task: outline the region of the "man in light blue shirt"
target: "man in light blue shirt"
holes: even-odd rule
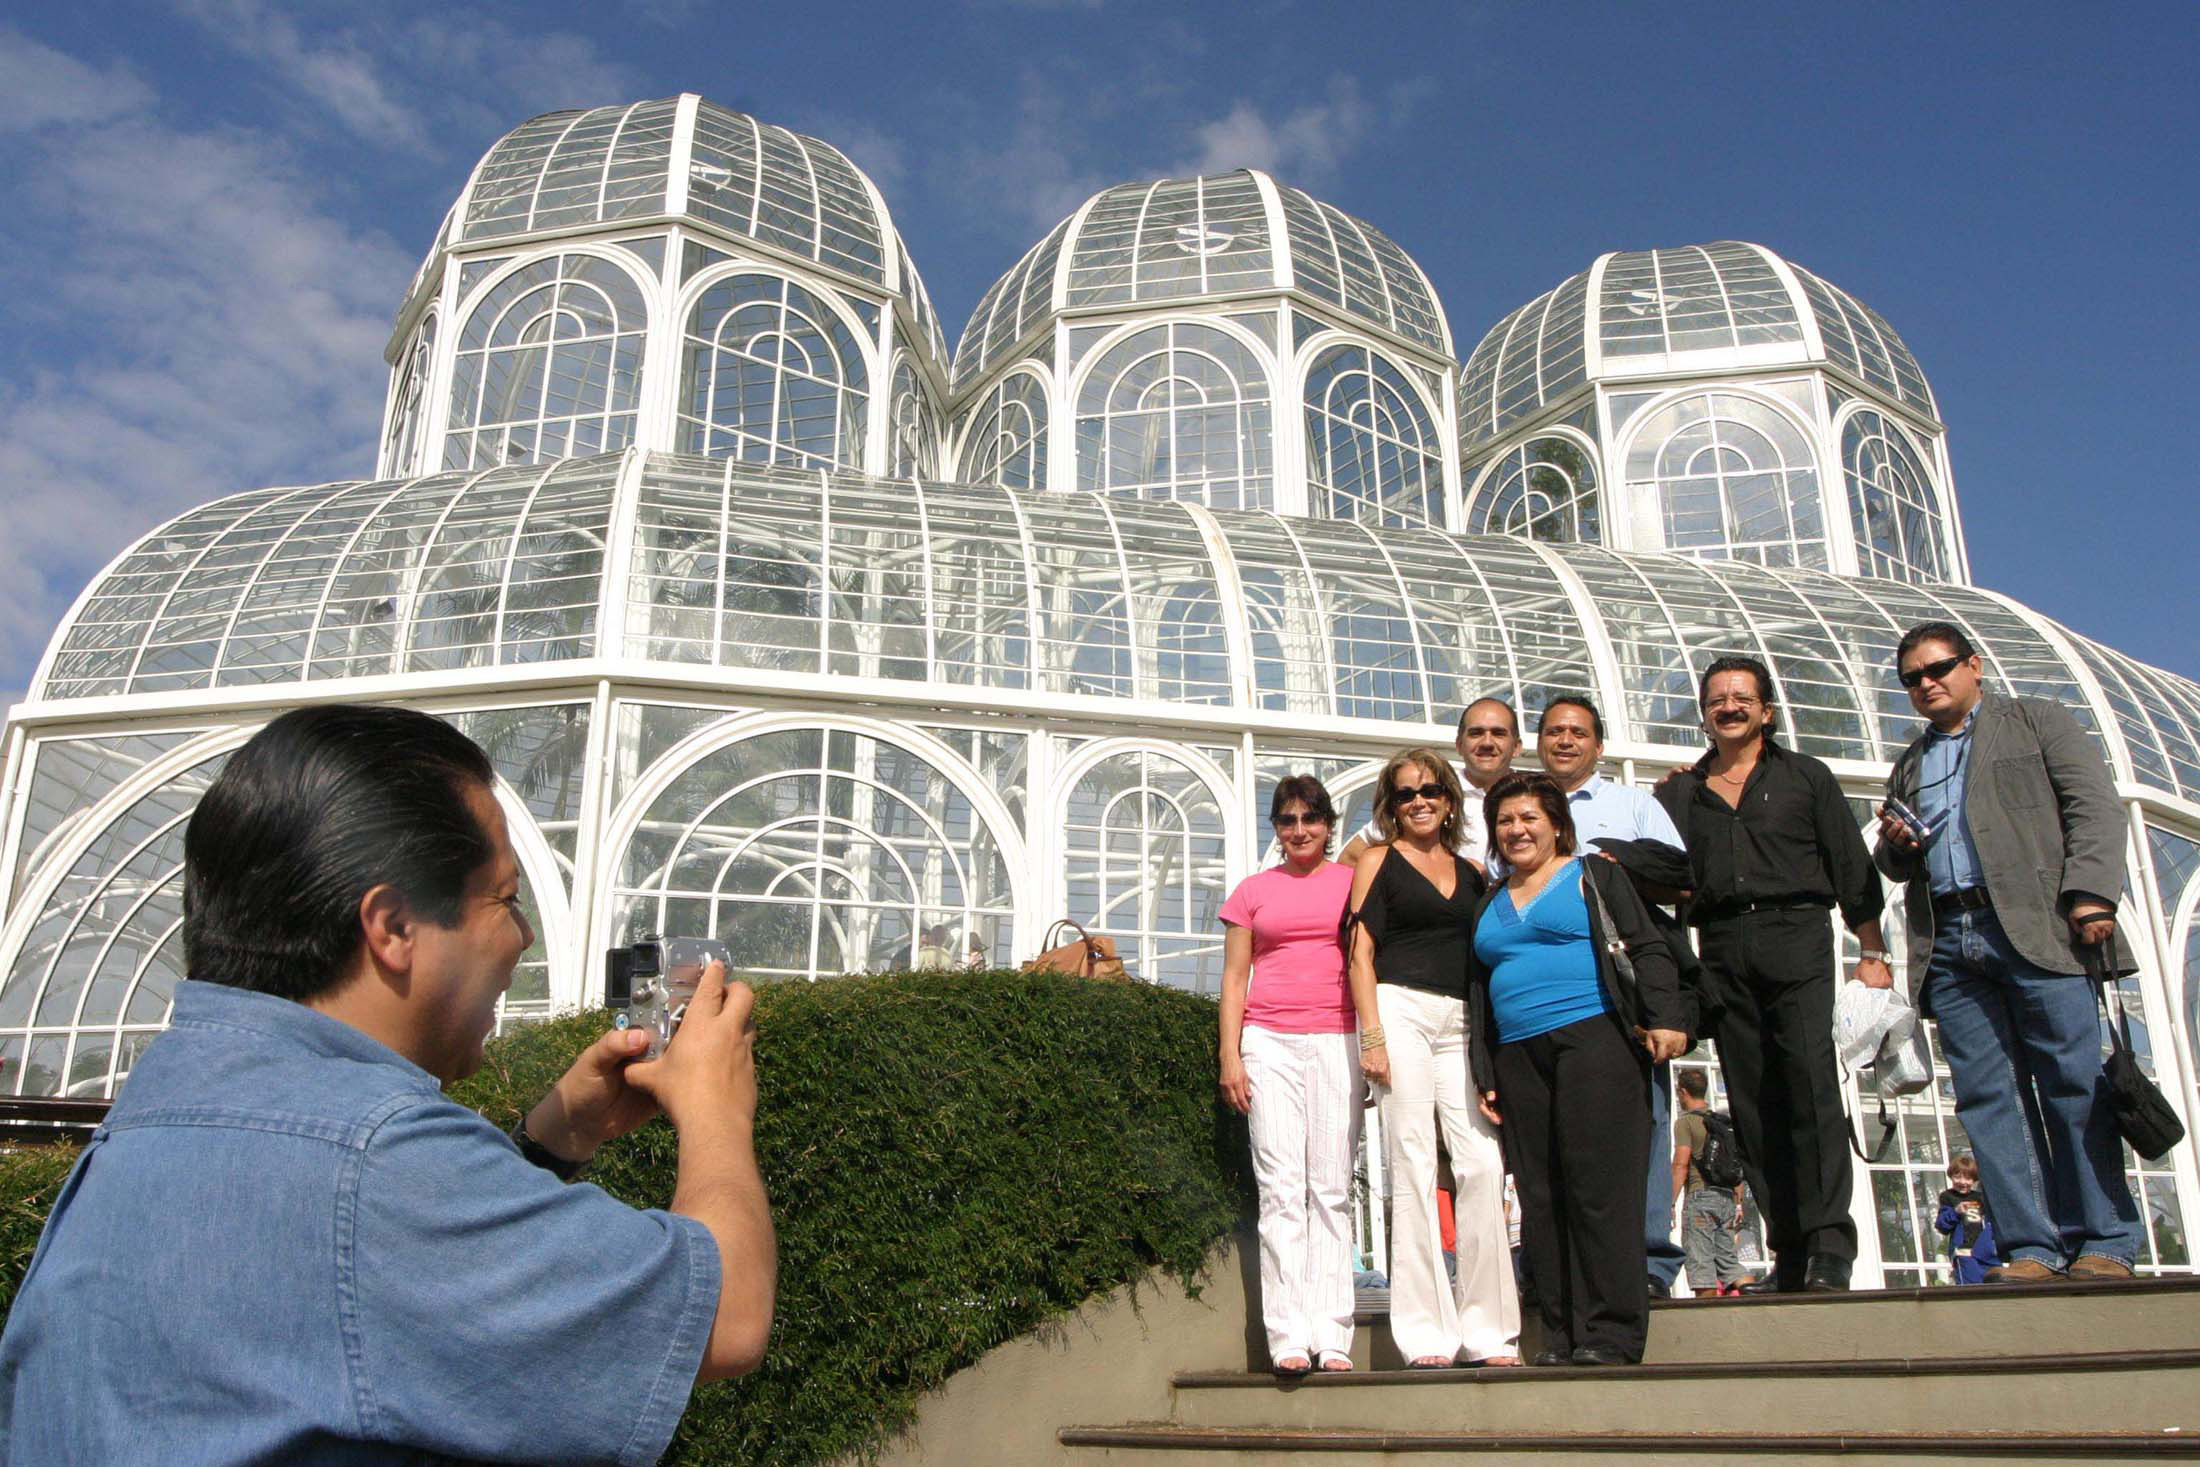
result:
[[[590,1047],[509,1138],[441,1091],[477,1066],[517,960],[534,938],[519,910],[519,872],[483,752],[444,722],[407,710],[329,705],[285,714],[234,754],[193,815],[185,840],[186,964],[169,1030],[152,1043],[62,1188],[0,1338],[0,1463],[17,1464],[409,1463],[444,1458],[647,1464],[663,1454],[696,1380],[740,1374],[761,1360],[772,1316],[776,1246],[754,1148],[753,996],[744,986],[706,980],[662,1058],[641,1063],[642,1031],[612,1032]],[[600,1146],[663,1108],[680,1132],[679,1175],[670,1211],[637,1211],[570,1177]]]
[[[1601,714],[1584,695],[1560,695],[1545,706],[1538,725],[1537,754],[1544,769],[1565,789],[1580,846],[1594,850],[1601,840],[1650,839],[1684,850],[1684,841],[1670,816],[1650,791],[1616,784],[1597,773],[1605,736]],[[1651,1101],[1652,1114],[1651,1151],[1645,1192],[1646,1240],[1650,1294],[1667,1298],[1685,1260],[1685,1250],[1672,1239],[1671,1134],[1671,1065],[1658,1063],[1652,1068]],[[1492,880],[1501,880],[1504,873],[1493,865]]]
[[[1968,823],[1965,798],[1973,716],[1967,712],[1960,725],[1948,731],[1928,725],[1921,754],[1915,806],[1936,837],[1924,849],[1931,894],[1938,897],[1986,884]]]

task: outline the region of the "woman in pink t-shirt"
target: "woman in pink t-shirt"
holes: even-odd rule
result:
[[[1361,1033],[1379,1041],[1367,1056],[1368,1078],[1387,1079],[1371,982],[1362,994],[1349,982],[1340,928],[1354,873],[1327,858],[1337,816],[1321,781],[1303,774],[1281,780],[1271,802],[1271,820],[1285,857],[1282,864],[1242,880],[1221,909],[1226,936],[1220,1019],[1220,1088],[1226,1103],[1247,1116],[1258,1192],[1262,1306],[1271,1363],[1281,1374],[1351,1370],[1354,1300],[1351,1189],[1361,1127],[1363,1078]]]

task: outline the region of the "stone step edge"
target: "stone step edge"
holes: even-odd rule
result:
[[[1063,1427],[1057,1438],[1065,1446],[1241,1451],[1280,1450],[1312,1452],[1668,1452],[1677,1453],[1839,1455],[1864,1452],[1950,1456],[2011,1455],[2200,1457],[2200,1434],[2138,1431],[2058,1433],[2009,1432],[1826,1433],[1490,1433],[1329,1428],[1202,1427],[1160,1423]]]
[[[1172,1374],[1171,1385],[1178,1389],[1340,1389],[1360,1387],[1524,1384],[1592,1379],[1664,1380],[1777,1378],[1786,1376],[1843,1377],[1933,1376],[1952,1374],[2008,1375],[2060,1371],[2100,1372],[2200,1367],[2200,1349],[2160,1350],[1965,1357],[1937,1356],[1742,1362],[1680,1362],[1614,1366],[1474,1367],[1426,1370],[1360,1370],[1283,1378],[1268,1372],[1183,1371]]]
[[[2011,1298],[2068,1298],[2088,1295],[2121,1294],[2136,1296],[2200,1292],[2200,1275],[2176,1275],[2112,1281],[2069,1280],[2035,1284],[2006,1284],[1812,1293],[1771,1294],[1650,1300],[1652,1312],[1724,1308],[1757,1308],[1786,1306],[1853,1307],[1892,1302],[1907,1302],[1959,1304]],[[1388,1319],[1388,1308],[1355,1308],[1355,1323],[1378,1324]]]

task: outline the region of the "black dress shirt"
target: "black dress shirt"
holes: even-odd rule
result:
[[[1787,750],[1769,738],[1736,806],[1729,806],[1708,784],[1712,754],[1663,784],[1656,794],[1684,836],[1695,882],[1688,920],[1698,926],[1746,911],[1751,905],[1839,907],[1850,930],[1881,915],[1884,904],[1883,888],[1837,780],[1820,760]]]

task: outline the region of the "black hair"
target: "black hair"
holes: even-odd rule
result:
[[[1283,814],[1286,806],[1294,802],[1303,804],[1308,814],[1324,823],[1331,831],[1325,842],[1325,852],[1333,847],[1338,816],[1331,797],[1324,784],[1315,776],[1308,774],[1287,776],[1279,781],[1272,795],[1269,819],[1272,823]]]
[[[1675,1083],[1680,1092],[1694,1099],[1705,1099],[1708,1094],[1708,1073],[1701,1069],[1691,1068],[1677,1071],[1675,1075]]]
[[[1714,659],[1704,670],[1699,680],[1699,710],[1705,709],[1712,678],[1722,673],[1743,672],[1752,675],[1757,689],[1757,695],[1769,713],[1776,709],[1779,699],[1773,674],[1763,662],[1753,657],[1730,653]],[[1760,738],[1768,738],[1777,721],[1770,718],[1759,732]]]
[[[1594,735],[1600,744],[1605,740],[1605,730],[1601,715],[1596,706],[1586,694],[1562,693],[1551,698],[1540,712],[1538,720],[1538,734],[1552,709],[1564,706],[1575,706],[1586,712],[1590,718]]]
[[[1946,643],[1958,657],[1967,658],[1977,655],[1975,649],[1963,631],[1951,623],[1939,621],[1928,621],[1914,626],[1905,632],[1898,645],[1895,656],[1897,670],[1916,647],[1926,642],[1937,641]]]
[[[1499,809],[1507,800],[1523,796],[1536,799],[1554,828],[1556,852],[1561,855],[1573,855],[1578,843],[1577,831],[1566,792],[1552,776],[1540,771],[1514,771],[1499,778],[1487,792],[1484,802],[1485,828],[1489,831],[1493,850],[1496,844],[1497,820]]]
[[[188,822],[185,838],[185,960],[189,977],[302,1001],[334,989],[363,942],[358,913],[363,895],[378,885],[393,885],[418,915],[439,927],[457,925],[468,880],[494,855],[490,838],[466,803],[469,790],[491,790],[495,774],[486,753],[452,726],[421,712],[391,707],[333,704],[295,710],[275,719],[232,755]]]
[[[1514,737],[1518,738],[1520,723],[1517,711],[1507,699],[1496,696],[1480,696],[1470,701],[1461,711],[1455,731],[1455,740],[1464,735],[1468,726],[1468,718],[1473,708],[1483,703],[1490,703],[1505,709],[1511,724]]]

